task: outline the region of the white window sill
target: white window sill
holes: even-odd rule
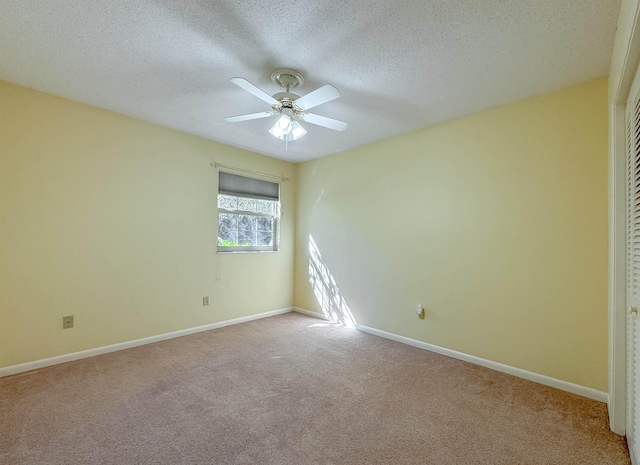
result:
[[[268,250],[262,251],[244,251],[241,250],[237,251],[218,251],[215,253],[220,254],[246,254],[267,253],[277,253],[280,251],[278,250],[274,250],[266,251]]]

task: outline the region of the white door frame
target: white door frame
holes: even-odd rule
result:
[[[640,0],[622,0],[620,14],[615,39],[609,79],[609,257],[609,415],[611,431],[624,435],[626,431],[626,317],[627,312],[626,297],[626,155],[625,106],[631,86],[640,62]]]

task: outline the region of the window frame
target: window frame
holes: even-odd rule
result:
[[[227,214],[271,218],[273,219],[273,245],[265,246],[222,246],[217,244],[217,253],[240,253],[263,252],[279,252],[280,246],[280,228],[281,206],[281,200],[267,199],[259,196],[243,195],[236,194],[229,192],[218,192],[216,199],[217,215],[217,237],[219,237],[220,227],[220,214]],[[271,215],[265,213],[242,210],[232,210],[224,208],[218,206],[218,202],[221,195],[232,197],[253,199],[258,200],[268,200],[274,202],[275,210],[275,214]]]

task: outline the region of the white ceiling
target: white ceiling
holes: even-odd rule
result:
[[[579,83],[608,73],[620,0],[286,0],[199,1],[169,0],[22,0],[0,2],[0,79],[5,80],[289,161],[304,161],[433,124]],[[312,109],[315,113],[349,122],[349,127],[342,133],[305,123],[308,134],[288,147],[267,132],[274,120],[265,119],[236,123],[225,122],[222,117],[269,110],[267,104],[232,84],[230,77],[244,77],[270,94],[282,91],[269,79],[274,68],[294,68],[305,76],[305,85],[294,92],[303,95],[328,82],[337,87],[343,97]]]

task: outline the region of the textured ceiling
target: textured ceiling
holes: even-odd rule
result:
[[[608,72],[620,0],[422,0],[408,1],[360,0],[232,1],[136,0],[23,0],[0,2],[0,79],[5,80],[286,160],[302,161],[327,155],[373,141],[592,79]],[[283,67],[294,68],[305,76],[305,85],[294,92],[303,95],[329,82],[338,88],[343,97],[312,109],[315,113],[349,122],[349,127],[342,133],[305,123],[308,134],[288,147],[267,132],[274,122],[271,118],[229,124],[222,117],[269,110],[267,104],[232,84],[228,79],[240,75],[271,94],[282,91],[269,80],[272,70]]]

